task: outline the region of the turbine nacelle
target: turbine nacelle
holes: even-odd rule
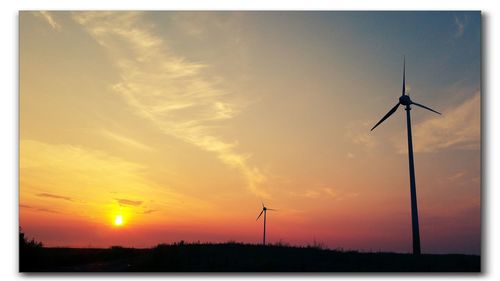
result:
[[[271,211],[276,211],[275,209],[267,208],[263,203],[262,205],[262,209],[259,215],[256,220],[258,220],[261,216],[262,214],[267,212],[268,210]]]
[[[379,125],[388,118],[395,112],[396,112],[399,106],[402,105],[407,107],[407,109],[411,109],[408,107],[411,105],[415,105],[422,108],[426,109],[435,113],[440,114],[442,114],[428,107],[418,103],[414,102],[410,99],[409,95],[406,94],[406,90],[405,71],[405,64],[404,62],[403,69],[403,77],[402,90],[402,94],[399,98],[399,100],[397,104],[391,109],[389,111],[379,122],[372,127],[372,131]]]
[[[401,105],[408,106],[412,104],[412,102],[409,96],[407,95],[403,95],[399,97],[399,102]]]

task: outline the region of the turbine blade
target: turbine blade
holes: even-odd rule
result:
[[[405,86],[405,56],[402,58],[404,59],[403,72],[403,80],[402,91],[402,95],[405,95],[406,91]]]
[[[431,111],[441,115],[441,113],[430,108],[426,106],[416,103],[417,102],[412,102],[412,104],[419,106],[423,108]]]
[[[278,211],[276,209],[272,209],[268,208],[265,210],[267,210],[270,211],[268,210],[273,211]]]
[[[263,209],[259,215],[256,220],[258,220],[261,216],[264,211]]]
[[[399,101],[383,118],[370,130],[372,131],[380,124],[395,112],[400,104]]]

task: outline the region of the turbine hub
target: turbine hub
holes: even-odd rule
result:
[[[399,99],[400,104],[404,105],[405,106],[411,105],[412,102],[409,96],[407,95],[402,95]]]

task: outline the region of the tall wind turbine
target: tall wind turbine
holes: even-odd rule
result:
[[[263,238],[263,244],[265,247],[266,243],[266,219],[267,215],[266,215],[268,210],[273,211],[277,211],[274,209],[266,208],[262,202],[262,210],[260,214],[259,215],[256,220],[257,220],[262,216],[260,215],[264,214],[264,221]]]
[[[412,101],[409,95],[406,94],[405,83],[405,61],[404,59],[403,70],[403,75],[402,94],[399,98],[399,102],[370,130],[372,131],[385,120],[393,114],[398,108],[401,105],[405,106],[407,121],[408,147],[409,165],[410,183],[411,203],[412,225],[413,249],[413,254],[421,254],[420,245],[419,225],[418,218],[417,199],[416,192],[415,173],[414,168],[413,149],[412,144],[411,121],[410,115],[411,105],[415,105],[431,111],[435,113],[442,114],[428,107]]]

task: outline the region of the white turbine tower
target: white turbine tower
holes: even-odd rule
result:
[[[405,106],[407,121],[408,145],[409,166],[410,184],[411,204],[412,226],[413,248],[413,254],[421,254],[420,245],[419,224],[418,220],[417,197],[416,192],[415,173],[414,169],[413,148],[412,143],[411,120],[410,115],[411,105],[415,105],[439,114],[442,114],[430,108],[420,104],[412,101],[406,93],[405,84],[405,61],[404,59],[403,72],[403,79],[402,94],[399,98],[399,102],[370,130],[372,131],[380,124],[394,113],[398,108],[401,105]]]

